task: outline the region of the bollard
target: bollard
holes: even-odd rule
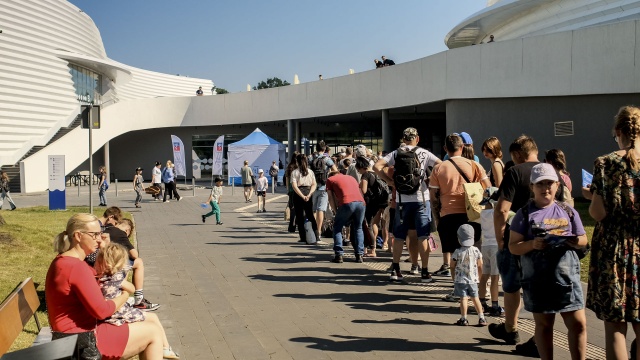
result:
[[[274,181],[272,176],[272,194],[275,194],[275,187],[277,183],[277,176],[275,181]]]
[[[234,177],[231,177],[232,191],[232,195],[234,195],[234,191],[235,185]]]
[[[78,193],[78,197],[80,197],[80,184],[79,179],[77,183]]]
[[[195,197],[195,178],[192,178],[192,183],[193,197]]]
[[[115,196],[118,197],[118,179],[115,179]]]

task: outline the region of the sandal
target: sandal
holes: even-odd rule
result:
[[[365,253],[367,254],[363,254],[362,257],[365,258],[363,257],[370,258],[374,258],[378,256],[374,253]]]
[[[163,359],[180,359],[179,354],[174,351],[171,347],[167,348],[163,348]]]

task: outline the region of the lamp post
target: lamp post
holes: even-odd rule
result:
[[[93,101],[89,105],[88,119],[89,127],[89,137],[88,135],[89,141],[89,201],[90,213],[93,214],[93,204],[92,191],[93,169],[92,146],[92,134],[93,126],[92,115]]]

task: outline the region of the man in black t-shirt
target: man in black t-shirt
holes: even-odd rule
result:
[[[382,58],[383,66],[390,66],[395,65],[395,62],[393,60],[389,59],[388,59],[384,56],[380,57]]]

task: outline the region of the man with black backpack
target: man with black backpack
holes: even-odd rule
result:
[[[318,234],[322,233],[322,227],[326,210],[328,206],[328,198],[326,190],[326,184],[329,171],[337,171],[337,168],[335,164],[328,154],[328,148],[323,140],[320,140],[316,145],[316,151],[317,151],[309,165],[315,176],[317,187],[315,191],[312,195],[312,207],[318,228]]]
[[[409,237],[412,246],[417,245],[422,261],[422,282],[431,282],[432,278],[428,271],[429,249],[428,240],[431,229],[431,212],[427,182],[430,171],[429,168],[441,163],[440,159],[430,152],[417,146],[419,140],[418,131],[414,128],[410,127],[404,130],[402,139],[403,143],[399,148],[377,161],[374,166],[374,170],[380,178],[396,189],[396,208],[393,232],[395,239],[393,246],[393,260],[390,281],[401,281],[403,277],[399,265],[405,239]]]

